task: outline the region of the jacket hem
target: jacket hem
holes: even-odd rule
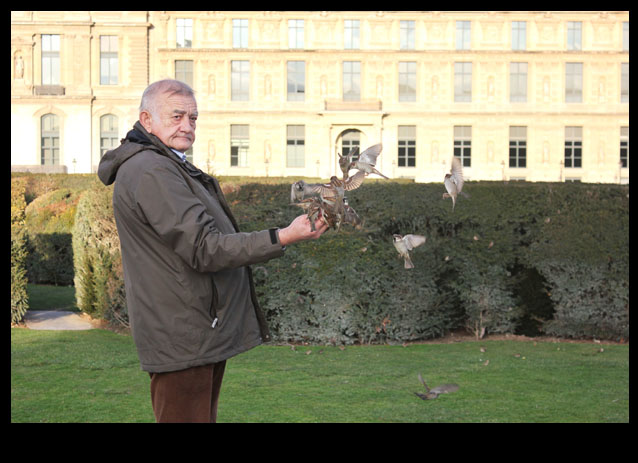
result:
[[[193,359],[171,363],[167,363],[159,365],[153,364],[140,363],[141,370],[151,373],[162,373],[182,370],[193,367],[211,364],[220,362],[245,352],[265,342],[260,338],[252,342],[243,345],[237,348],[225,352],[221,355]]]

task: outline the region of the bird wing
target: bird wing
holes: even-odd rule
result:
[[[366,174],[364,171],[358,171],[357,173],[347,179],[345,183],[344,188],[346,191],[350,191],[356,189],[362,184]]]
[[[460,387],[456,384],[443,384],[445,385],[438,386],[432,389],[431,392],[439,394],[445,393],[449,393],[457,391]]]
[[[316,183],[318,184],[306,184],[305,188],[307,193],[317,194],[323,197],[327,196],[331,197],[335,195],[334,187],[330,184],[322,184]]]
[[[376,159],[380,153],[382,149],[382,144],[378,144],[370,147],[360,154],[358,161],[370,164],[374,166],[376,163]]]
[[[419,381],[422,383],[426,390],[426,392],[430,392],[430,390],[423,379],[420,373],[419,372],[418,377]]]
[[[405,235],[403,239],[409,251],[421,245],[426,242],[426,237],[421,235],[417,235],[410,234],[406,235]]]
[[[460,159],[454,156],[452,162],[452,167],[450,172],[452,181],[456,184],[457,193],[461,192],[464,182],[462,170],[462,165]]]

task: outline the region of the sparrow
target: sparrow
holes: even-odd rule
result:
[[[377,174],[386,179],[389,179],[375,168],[376,160],[382,149],[382,144],[377,144],[370,147],[360,154],[357,161],[351,161],[349,169],[353,169],[355,168],[360,171],[365,172],[367,176],[371,173]]]
[[[460,387],[456,384],[445,384],[431,389],[427,386],[420,373],[419,372],[418,378],[425,388],[427,392],[424,394],[415,392],[414,394],[423,400],[428,400],[435,399],[441,394],[445,393],[449,393],[457,391]]]
[[[343,174],[343,181],[347,180],[349,176],[350,165],[352,162],[353,157],[357,155],[359,148],[355,146],[348,154],[343,156],[339,154],[339,164]]]
[[[355,229],[360,230],[362,227],[362,222],[360,218],[356,212],[348,203],[347,198],[344,197],[343,200],[345,210],[344,223],[347,223],[353,226]]]
[[[317,184],[307,184],[304,180],[300,180],[292,184],[291,189],[291,203],[296,203],[302,201],[308,197],[317,196],[319,193],[316,191],[315,186]]]
[[[415,268],[409,254],[409,251],[426,242],[426,236],[409,234],[404,236],[397,234],[393,234],[393,242],[394,246],[398,252],[400,257],[403,257],[404,261],[404,268],[408,269]]]
[[[462,167],[460,159],[456,157],[453,157],[451,171],[445,175],[444,183],[447,193],[443,193],[443,198],[451,197],[453,202],[453,211],[458,194],[462,191],[464,181],[462,171]]]
[[[330,226],[332,226],[331,218],[328,212],[328,207],[330,207],[330,203],[322,198],[317,196],[301,200],[301,201],[294,204],[301,207],[306,211],[312,231],[316,231],[315,222],[319,217],[325,223]]]
[[[293,184],[291,192],[291,198],[295,203],[295,199],[300,200],[310,196],[318,196],[324,199],[331,199],[338,203],[342,203],[346,191],[350,191],[356,189],[362,184],[365,177],[365,172],[356,172],[358,173],[348,178],[345,181],[335,176],[332,176],[329,183],[325,184],[318,183],[316,184],[308,184],[301,180]]]

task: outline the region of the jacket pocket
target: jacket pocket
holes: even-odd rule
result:
[[[212,297],[211,305],[210,310],[210,314],[212,322],[211,327],[214,328],[217,326],[219,321],[217,316],[218,298],[218,292],[216,286],[215,281],[213,277],[211,277]]]

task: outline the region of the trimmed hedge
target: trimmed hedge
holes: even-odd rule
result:
[[[26,245],[25,211],[26,203],[24,194],[26,182],[20,179],[11,178],[11,183],[11,323],[17,323],[21,321],[28,308],[27,282],[25,261],[27,256]]]
[[[479,182],[466,184],[470,198],[461,197],[453,213],[450,200],[442,200],[443,185],[366,181],[362,187],[348,194],[349,202],[365,222],[362,232],[329,232],[318,241],[291,246],[283,258],[263,264],[258,290],[276,339],[321,342],[334,339],[338,342],[401,342],[430,338],[463,326],[479,336],[486,333],[547,334],[568,337],[628,338],[628,246],[629,234],[628,187],[615,185]],[[289,188],[281,186],[246,185],[228,198],[235,202],[234,210],[242,228],[248,231],[275,225],[285,226],[300,210],[288,205]],[[393,233],[416,233],[425,235],[428,242],[411,252],[416,269],[404,270],[391,243]],[[349,320],[347,331],[334,321]],[[582,272],[589,272],[589,279],[582,278]]]
[[[27,206],[25,211],[27,256],[26,265],[28,282],[38,284],[73,285],[74,272],[71,234],[78,201],[83,191],[98,183],[96,175],[37,174],[25,173],[13,173],[12,177],[24,184],[24,196]]]
[[[34,199],[26,208],[27,244],[28,253],[27,264],[27,274],[29,282],[38,284],[73,285],[73,261],[71,241],[71,234],[78,200],[81,192],[72,190],[67,187],[50,191]]]
[[[358,189],[348,193],[349,203],[365,222],[361,232],[344,225],[339,233],[330,230],[319,240],[289,246],[284,256],[254,267],[257,291],[276,342],[305,341],[315,343],[400,343],[434,338],[463,327],[479,336],[491,333],[544,334],[575,338],[628,339],[629,236],[628,187],[615,185],[479,182],[466,184],[470,198],[460,197],[453,213],[450,200],[442,200],[443,185],[368,180]],[[116,313],[118,318],[125,320],[122,277],[109,189],[95,188],[81,197],[73,235],[78,307],[96,313]],[[246,184],[226,194],[242,230],[249,231],[287,225],[303,210],[289,204],[291,180],[278,184]],[[426,243],[411,252],[416,268],[407,271],[392,244],[392,234],[418,233],[427,236]]]

